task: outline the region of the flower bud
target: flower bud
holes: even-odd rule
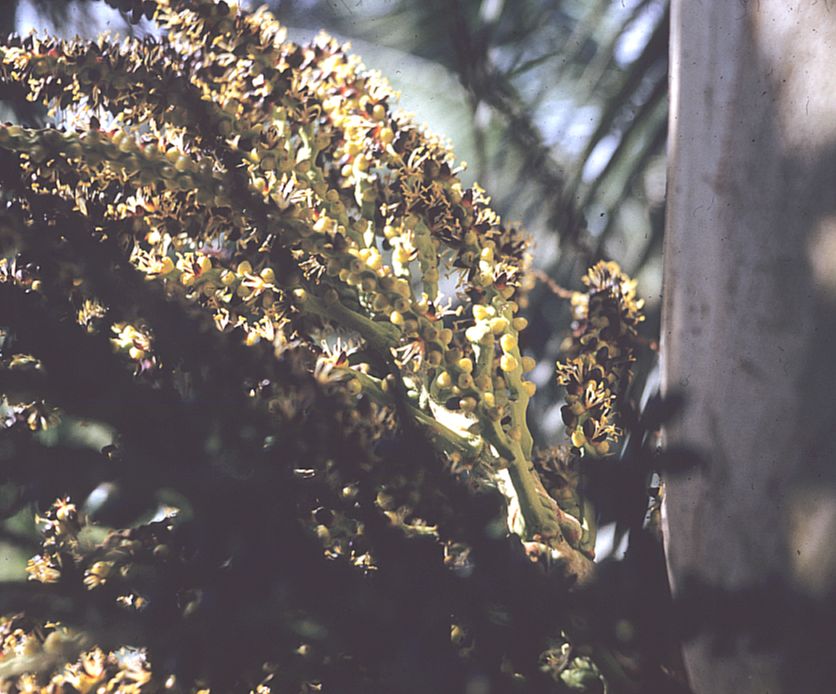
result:
[[[504,333],[500,339],[500,346],[504,352],[510,352],[516,349],[518,343],[516,336],[510,333]]]
[[[502,333],[507,329],[508,325],[508,321],[503,317],[496,317],[491,319],[489,323],[491,331],[494,335],[498,335]]]
[[[478,403],[475,397],[471,396],[467,396],[460,399],[459,402],[459,406],[461,410],[467,413],[473,412],[475,410]]]
[[[170,274],[175,269],[175,265],[173,261],[170,257],[166,256],[161,260],[160,274],[165,275]]]
[[[587,440],[585,435],[580,427],[577,427],[571,436],[571,441],[574,446],[581,449]]]
[[[472,307],[472,311],[474,318],[478,321],[487,320],[491,316],[493,312],[492,308],[481,304],[476,304]]]
[[[507,354],[503,354],[500,360],[500,367],[502,371],[507,372],[512,372],[518,367],[518,363],[516,359],[511,355]]]

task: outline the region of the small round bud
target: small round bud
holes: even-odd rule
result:
[[[452,625],[451,630],[451,641],[455,646],[461,645],[464,641],[465,637],[465,633],[461,626],[457,625]]]
[[[491,316],[491,312],[489,307],[479,304],[473,305],[472,311],[474,318],[478,321],[487,320]]]
[[[516,336],[510,333],[504,333],[500,339],[500,346],[504,352],[510,352],[516,349],[518,343]]]
[[[459,402],[459,406],[461,410],[467,413],[473,412],[475,410],[478,403],[475,397],[471,396],[467,396],[460,399]]]
[[[378,249],[373,249],[373,252],[371,252],[366,260],[366,265],[371,269],[377,271],[382,265],[383,260],[381,254],[376,250]]]
[[[427,353],[426,360],[429,365],[433,367],[437,367],[441,364],[443,360],[443,356],[441,351],[437,350],[432,350]]]
[[[436,384],[439,388],[444,389],[449,388],[452,384],[452,379],[448,371],[442,371],[436,378]]]
[[[387,127],[381,129],[378,137],[380,141],[384,146],[389,144],[393,142],[394,138],[394,133],[392,129]]]
[[[489,323],[491,331],[494,335],[498,335],[502,333],[507,329],[508,325],[508,321],[503,317],[496,317],[491,319]]]
[[[394,261],[403,265],[407,264],[410,260],[411,252],[404,247],[399,245],[394,251],[393,256]]]
[[[380,313],[385,311],[390,305],[389,301],[385,294],[381,293],[377,293],[374,297],[372,303],[372,309],[376,312]]]
[[[409,283],[406,279],[402,278],[398,278],[395,283],[394,290],[402,296],[408,299],[411,295],[411,288]]]
[[[331,259],[327,261],[326,269],[326,273],[332,277],[337,276],[342,268],[340,261],[336,259]]]
[[[312,228],[315,232],[320,233],[324,233],[328,231],[331,227],[331,220],[327,217],[323,215],[318,218],[314,223]]]
[[[454,365],[461,359],[463,355],[461,350],[457,348],[452,348],[447,350],[445,354],[445,361],[449,364]]]
[[[392,305],[396,311],[400,311],[402,313],[409,310],[410,303],[399,294],[392,300]]]
[[[610,443],[605,440],[598,443],[592,444],[596,454],[602,456],[607,454],[610,450]]]
[[[483,373],[478,376],[474,379],[476,386],[482,391],[490,391],[493,387],[493,383],[491,378],[489,374]]]
[[[173,261],[170,257],[167,256],[162,259],[161,263],[160,274],[162,275],[166,275],[170,273],[175,269],[175,265]]]
[[[516,359],[511,355],[507,354],[503,354],[500,360],[500,367],[502,371],[506,372],[512,372],[518,367],[518,363]]]

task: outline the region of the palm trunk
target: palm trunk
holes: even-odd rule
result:
[[[685,415],[665,432],[667,443],[694,443],[705,449],[711,462],[707,472],[666,480],[665,522],[666,552],[674,594],[680,594],[689,575],[728,588],[741,588],[774,577],[814,599],[833,589],[836,570],[836,360],[836,6],[832,1],[746,0],[672,0],[668,210],[662,343],[664,389],[684,391],[688,399]],[[792,636],[757,653],[738,640],[734,653],[717,653],[706,635],[687,643],[684,656],[696,694],[832,691],[833,657],[819,658]]]

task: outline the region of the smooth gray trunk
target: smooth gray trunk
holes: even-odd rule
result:
[[[671,105],[662,351],[664,389],[684,391],[688,403],[683,417],[665,431],[666,443],[694,443],[707,451],[711,466],[704,472],[667,480],[664,511],[666,548],[673,591],[678,594],[689,575],[726,587],[742,587],[776,576],[810,597],[820,597],[833,588],[836,575],[836,0],[673,0],[671,42]],[[787,634],[785,641],[758,653],[739,640],[734,653],[717,653],[706,636],[690,642],[684,650],[693,689],[699,694],[836,691],[832,650],[827,658],[797,647],[803,634]]]

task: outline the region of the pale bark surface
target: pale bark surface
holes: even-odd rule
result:
[[[666,431],[667,443],[696,443],[709,453],[709,470],[667,481],[665,508],[666,549],[674,593],[690,574],[727,587],[745,586],[775,575],[813,596],[832,588],[836,572],[836,278],[836,2],[823,0],[673,0],[671,47],[671,109],[662,352],[665,390],[683,390],[688,400],[684,416]],[[833,682],[822,681],[830,665],[812,658],[789,665],[791,642],[759,654],[740,649],[736,654],[717,655],[704,637],[686,646],[685,657],[693,688],[699,694],[833,691]],[[788,684],[788,671],[799,678]]]

